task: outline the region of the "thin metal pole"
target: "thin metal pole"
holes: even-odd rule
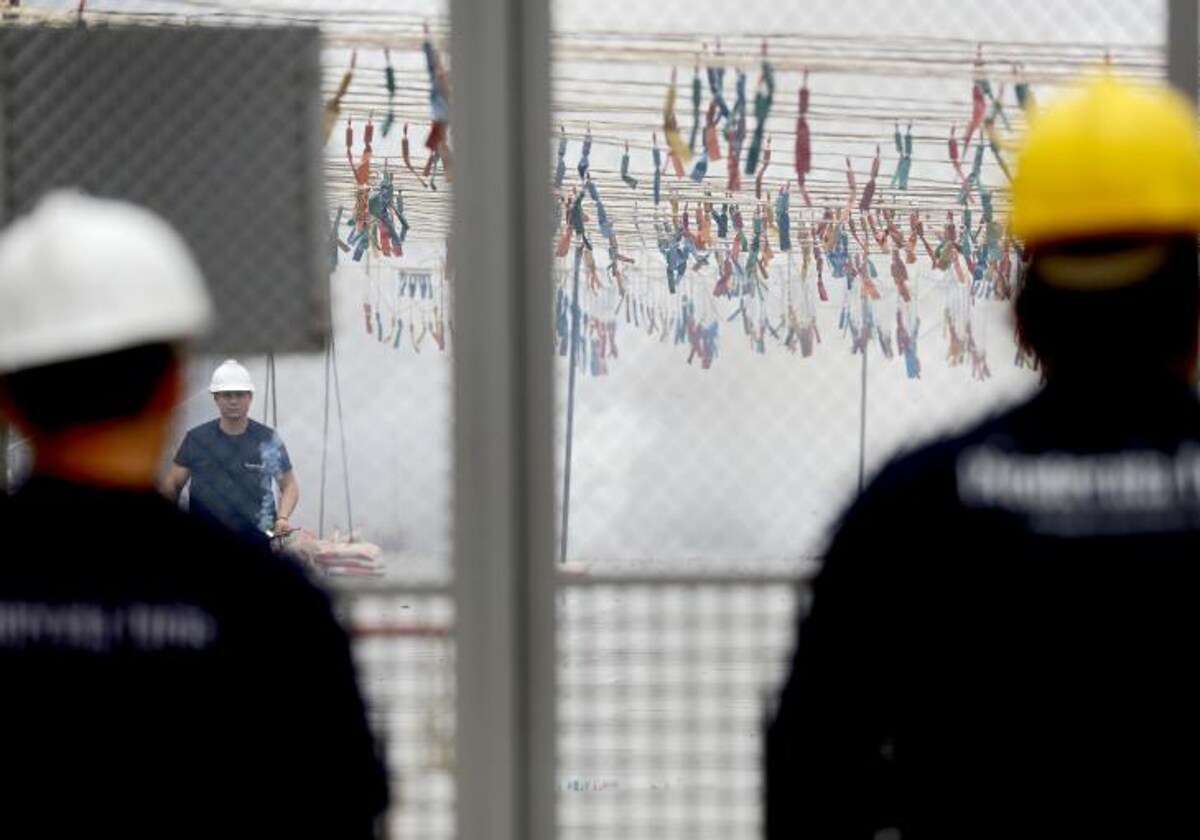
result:
[[[274,353],[269,351],[266,356],[266,371],[264,387],[263,423],[278,429],[278,419],[275,362]]]
[[[0,418],[0,496],[9,490],[9,458],[8,454],[9,428],[7,423],[4,419]]]
[[[455,180],[471,185],[470,197],[455,199],[452,253],[456,276],[471,284],[471,295],[453,295],[457,342],[454,354],[454,556],[456,705],[455,746],[455,835],[458,840],[552,840],[556,835],[556,541],[555,419],[551,260],[552,203],[550,137],[550,3],[546,0],[450,0],[453,95],[450,107],[455,136]]]
[[[348,539],[354,541],[354,535],[349,476],[349,467],[346,448],[344,422],[344,416],[340,392],[340,382],[337,365],[335,343],[331,333],[329,342],[334,388],[337,406],[340,442],[346,502]]]
[[[578,301],[582,245],[576,247],[574,263],[571,303],[571,317],[566,427],[565,442],[561,524],[560,531],[560,563],[565,563],[567,558],[572,457],[578,335],[580,316]]]
[[[867,404],[867,386],[868,354],[869,342],[865,342],[861,350],[862,357],[861,368],[860,419],[860,451],[858,477],[858,492],[862,494],[865,484],[865,451]]]
[[[0,417],[0,494],[9,491],[10,463],[9,448],[9,427],[4,419]],[[6,226],[12,215],[12,209],[9,205],[7,171],[8,165],[0,165],[0,226]],[[5,141],[9,128],[5,123],[7,108],[3,107],[5,103],[0,99],[0,162],[8,161]],[[12,18],[12,13],[5,13],[3,19]]]
[[[1167,79],[1194,103],[1197,97],[1200,56],[1200,9],[1196,0],[1168,0],[1166,41],[1167,53]]]
[[[331,348],[333,337],[330,332],[326,349],[325,358],[324,418],[322,441],[319,500],[318,537],[323,538],[324,530],[325,496],[329,425],[330,397]]]

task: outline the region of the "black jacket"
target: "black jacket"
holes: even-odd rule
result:
[[[0,837],[370,837],[388,799],[385,776],[366,717],[346,638],[326,597],[297,568],[179,511],[156,494],[105,491],[34,478],[0,508],[4,545],[0,559]]]
[[[1076,385],[1050,385],[1027,403],[960,436],[919,449],[887,466],[845,515],[814,584],[811,612],[802,615],[792,669],[766,737],[766,818],[768,838],[870,837],[881,827],[897,827],[904,838],[1153,835],[1169,826],[1191,825],[1200,773],[1200,692],[1195,672],[1200,636],[1200,406],[1184,385],[1159,381],[1115,384],[1097,380]]]

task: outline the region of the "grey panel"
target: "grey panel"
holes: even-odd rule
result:
[[[320,165],[320,97],[319,36],[316,28],[128,27],[59,28],[23,26],[0,31],[0,222],[28,210],[49,187],[75,184],[94,194],[138,201],[160,212],[178,226],[195,251],[211,285],[220,319],[207,347],[221,353],[319,350],[327,333],[328,291],[327,233]],[[63,231],[62,247],[71,247],[71,231]]]

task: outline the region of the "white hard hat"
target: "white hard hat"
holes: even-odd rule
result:
[[[194,338],[202,334],[211,322],[212,308],[200,269],[181,236],[163,219],[146,209],[123,201],[95,198],[70,190],[54,190],[43,197],[33,211],[17,219],[0,234],[0,373],[115,351],[143,344]]]
[[[234,359],[227,359],[214,370],[211,380],[209,389],[211,393],[238,391],[254,392],[255,389],[248,370]]]

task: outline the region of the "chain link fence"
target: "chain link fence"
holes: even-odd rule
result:
[[[0,217],[3,222],[29,210],[44,192],[62,185],[145,204],[172,222],[192,247],[209,282],[221,327],[212,337],[217,348],[246,352],[319,350],[328,331],[323,182],[317,165],[320,103],[313,94],[319,77],[319,32],[313,27],[55,26],[32,20],[0,28]],[[69,247],[70,231],[63,231],[64,247]]]
[[[657,573],[661,584],[566,588],[561,614],[559,826],[562,838],[750,838],[760,836],[760,735],[794,641],[796,607],[790,587],[702,583],[703,573],[799,575],[816,566],[839,511],[890,456],[1018,400],[1038,386],[1040,376],[1017,353],[1010,310],[1019,256],[1004,235],[1009,165],[1029,100],[1052,98],[1064,78],[1108,61],[1138,76],[1164,76],[1164,3],[901,3],[858,0],[816,13],[753,0],[732,8],[693,3],[556,4],[553,154],[566,142],[559,195],[564,227],[580,195],[595,272],[584,257],[575,281],[577,233],[558,261],[559,311],[581,313],[575,355],[560,342],[560,482],[569,507],[564,557],[598,574]],[[897,556],[920,551],[922,535],[938,523],[917,521],[886,539]],[[738,178],[730,179],[730,151],[741,130]],[[720,114],[743,98],[744,127]],[[806,133],[807,172],[798,161],[797,134]],[[780,229],[780,196],[787,194],[790,226]],[[695,586],[665,583],[682,569]],[[705,149],[708,126],[715,128],[715,149]],[[746,165],[760,136],[757,165]]]
[[[1007,292],[1015,273],[1011,243],[989,239],[1006,216],[1006,164],[1024,119],[1021,96],[1050,97],[1065,76],[1107,61],[1140,75],[1164,74],[1165,5],[1151,0],[985,3],[854,0],[820,13],[751,0],[732,9],[711,4],[556,1],[552,72],[555,135],[547,138],[546,179],[556,181],[555,300],[546,303],[556,331],[560,512],[558,825],[561,838],[752,838],[760,833],[760,734],[792,646],[798,602],[794,581],[813,570],[839,511],[892,453],[967,422],[1034,390],[1040,377],[1016,355]],[[236,345],[259,386],[253,412],[281,430],[302,488],[295,522],[317,534],[377,544],[387,561],[380,579],[331,583],[343,600],[372,714],[394,773],[393,837],[455,837],[454,608],[450,580],[453,299],[488,279],[455,277],[446,239],[471,240],[448,224],[453,198],[471,195],[433,142],[427,38],[450,71],[443,3],[191,2],[144,3],[150,22],[310,23],[322,30],[325,214],[321,258],[337,261],[329,286],[332,339],[320,356],[270,352],[274,342]],[[273,190],[261,204],[232,214],[240,236],[205,251],[253,267],[244,250],[265,236],[276,257],[296,239],[267,210],[288,202]],[[305,296],[254,276],[225,296],[233,324],[256,293],[281,295],[277,310],[238,328],[277,332],[308,322],[295,309]],[[5,149],[5,182],[36,187],[40,173],[62,175],[74,149],[22,133],[26,158]],[[179,431],[214,415],[206,380],[233,344],[194,358]],[[729,124],[710,85],[710,67],[726,107],[736,105],[738,72],[744,73],[745,132],[738,160],[740,184],[729,184]],[[252,110],[275,152],[289,128],[269,88],[230,107]],[[155,169],[166,203],[219,200],[196,177]],[[149,150],[110,138],[132,170],[155,163]],[[94,21],[119,24],[138,5],[94,3]],[[926,521],[892,537],[896,552],[919,551]],[[404,202],[403,212],[376,213],[385,181]],[[972,126],[977,80],[987,81],[982,123]],[[802,115],[810,165],[796,167]],[[176,138],[190,154],[212,153],[198,138]],[[47,111],[35,109],[21,117],[33,132]],[[0,49],[15,50],[12,32],[0,29]],[[254,170],[253,157],[226,161]],[[61,4],[26,3],[26,13]]]

